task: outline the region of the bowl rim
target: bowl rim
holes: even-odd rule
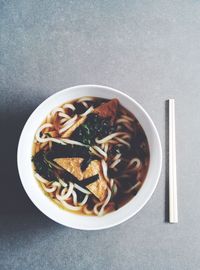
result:
[[[30,115],[25,123],[20,135],[17,150],[17,166],[21,182],[24,189],[29,198],[32,202],[41,212],[54,221],[65,226],[76,229],[83,230],[98,230],[110,228],[120,224],[126,221],[138,213],[146,204],[150,199],[155,190],[159,180],[161,172],[162,166],[162,148],[160,138],[156,127],[153,121],[149,115],[143,107],[136,100],[125,93],[121,91],[111,87],[103,85],[89,84],[84,84],[82,85],[78,85],[66,88],[62,90],[56,92],[48,97],[41,103],[40,103]],[[37,203],[27,189],[24,179],[23,174],[21,167],[21,161],[20,156],[22,149],[21,150],[23,141],[22,140],[28,124],[33,115],[45,104],[63,93],[77,89],[80,88],[95,88],[101,90],[105,89],[112,92],[120,95],[127,99],[131,102],[135,104],[142,112],[145,116],[149,122],[153,130],[154,136],[156,140],[158,149],[158,163],[159,161],[156,178],[151,188],[146,197],[137,209],[130,214],[125,217],[120,219],[117,221],[111,222],[108,224],[98,226],[98,225],[89,228],[82,226],[78,224],[74,225],[64,223],[59,221],[50,214],[44,211],[41,206],[37,204]],[[123,210],[123,207],[119,208]],[[84,216],[79,215],[83,218]],[[77,214],[72,214],[77,216]],[[97,218],[102,218],[101,216]],[[144,182],[143,186],[146,183]],[[84,96],[84,92],[83,94],[82,96]],[[98,95],[93,95],[96,96]]]

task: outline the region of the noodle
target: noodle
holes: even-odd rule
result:
[[[69,108],[70,109],[74,111],[76,109],[73,104],[64,104],[63,107],[65,109]]]
[[[127,145],[130,149],[131,146],[130,143],[129,143],[126,141],[122,139],[117,137],[116,140],[122,143],[123,144]]]
[[[70,204],[68,204],[65,200],[61,200],[63,201],[60,201],[63,206],[69,210],[75,211],[79,211],[80,210],[82,206],[73,206]]]
[[[84,98],[80,98],[76,101],[79,103],[85,101],[92,101],[95,99],[92,97],[82,97]]]
[[[124,123],[129,123],[129,120],[121,118],[116,121],[117,124]]]
[[[57,187],[56,194],[55,194],[57,199],[60,201],[62,200],[62,197],[60,196],[61,184],[58,182],[56,182],[57,186],[56,184]]]
[[[87,109],[89,107],[87,103],[84,101],[82,103]]]
[[[61,179],[59,179],[59,183],[64,187],[66,188],[68,186],[67,183],[66,183]]]
[[[79,205],[84,206],[82,205],[86,204],[87,200],[88,200],[89,196],[90,195],[86,194],[82,202],[79,203]]]
[[[130,134],[127,133],[123,135],[122,138],[123,139],[130,139],[131,138]]]
[[[102,204],[102,202],[100,202],[96,204],[95,205],[93,209],[94,214],[98,216],[99,214],[98,206],[99,208]]]
[[[106,154],[108,151],[108,143],[105,143],[105,145],[104,150]]]
[[[88,146],[84,144],[77,141],[72,140],[68,139],[66,139],[62,138],[62,142],[65,143],[70,144],[74,145],[72,144],[82,146]]]
[[[36,179],[40,181],[40,182],[45,184],[49,184],[50,182],[42,177],[37,173],[35,175]]]
[[[113,194],[111,195],[115,196],[117,193],[118,188],[116,184],[114,182],[113,189]]]
[[[96,141],[96,143],[100,144],[105,143],[114,138],[115,137],[125,134],[124,132],[116,132],[118,133],[114,133],[105,137],[105,138],[99,140],[99,139],[94,140]]]
[[[61,112],[58,113],[59,116],[67,119],[71,119],[71,117],[65,113]]]
[[[110,179],[110,188],[112,188],[114,183],[114,179]]]
[[[71,119],[67,121],[64,125],[64,127],[59,130],[59,134],[63,133],[64,132],[70,128],[72,126],[73,126],[77,118],[77,116],[76,114],[73,118],[69,118]]]
[[[101,162],[102,166],[103,174],[106,180],[109,182],[109,179],[107,173],[108,168],[106,163],[105,160],[102,160]]]
[[[60,120],[60,124],[64,124],[68,119],[67,118],[63,118]]]
[[[60,112],[65,113],[64,109],[59,107],[57,108],[55,108],[55,109],[51,111],[51,115],[53,116],[57,113]]]
[[[90,147],[89,150],[95,155],[101,158],[102,156],[96,151],[95,150],[93,147]]]
[[[117,154],[113,159],[113,160],[117,160],[121,157],[121,153]]]
[[[46,192],[51,193],[53,192],[58,188],[54,186],[53,187],[49,187],[49,188],[44,185],[46,184],[42,183],[41,184],[43,188]]]
[[[125,123],[124,125],[129,131],[133,132],[134,130],[130,125],[130,124]]]
[[[74,186],[70,181],[69,183],[69,188],[65,194],[63,195],[62,196],[62,200],[64,200],[68,199],[71,195],[73,191]]]
[[[90,108],[80,115],[82,116],[86,116],[91,113],[94,109],[92,105]]]
[[[84,205],[82,209],[83,213],[85,213],[87,215],[91,215],[93,212],[93,210],[88,210],[87,205],[88,204]]]
[[[111,192],[109,188],[107,191],[108,193],[107,197],[99,212],[98,215],[98,216],[102,216],[103,215],[105,206],[107,205],[110,200],[111,196]]]
[[[72,192],[73,202],[76,207],[77,204],[77,195],[75,191],[73,190]]]
[[[87,194],[87,195],[91,194],[91,192],[83,188],[76,184],[74,184],[74,188],[75,188],[83,193]]]
[[[137,188],[142,184],[141,181],[138,181],[135,185],[127,190],[124,191],[124,193],[129,193]]]
[[[52,138],[44,138],[40,137],[40,133],[43,129],[53,127],[53,125],[49,123],[45,123],[47,124],[42,125],[37,131],[35,135],[35,137],[38,142],[43,143],[51,141],[61,144],[65,144],[62,142],[63,141],[58,139]]]
[[[104,157],[105,157],[106,160],[107,158],[107,153],[102,150],[102,149],[97,146],[93,146],[93,148],[97,151]]]
[[[114,168],[119,162],[120,164],[121,159],[118,159],[114,161],[110,166],[110,168]]]
[[[126,119],[131,122],[134,122],[135,119],[133,117],[129,117],[129,116],[123,114],[122,117],[122,118]]]
[[[133,165],[134,165],[134,169],[139,169],[141,167],[141,163],[140,159],[136,158],[133,158],[129,163],[127,167],[128,168],[129,168]],[[133,164],[136,163],[136,165]]]
[[[67,188],[66,187],[62,189],[61,192],[61,196],[63,197],[67,192]]]

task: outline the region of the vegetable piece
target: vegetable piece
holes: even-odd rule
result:
[[[84,171],[85,171],[88,166],[92,160],[97,159],[97,157],[95,156],[89,156],[89,157],[84,159],[81,164],[81,170]]]
[[[73,139],[83,143],[87,145],[93,145],[95,144],[95,140],[98,136],[98,138],[102,138],[108,135],[114,131],[115,129],[113,125],[111,125],[111,122],[109,118],[102,118],[97,115],[97,114],[92,113],[88,115],[86,121],[76,129],[74,133],[72,134],[71,139]]]
[[[32,161],[35,167],[35,171],[40,175],[46,179],[50,181],[56,181],[57,179],[56,175],[55,174],[54,170],[52,166],[52,164],[48,163],[48,162],[45,156],[45,152],[43,151],[39,151],[33,158],[32,156]]]
[[[75,145],[64,145],[53,143],[52,147],[50,151],[48,151],[46,155],[48,159],[52,160],[56,158],[73,157],[84,157],[82,158],[87,159],[90,157],[90,153],[88,148],[83,146]]]
[[[85,187],[91,184],[97,180],[99,179],[99,175],[97,174],[92,176],[91,176],[82,180],[81,182],[82,186],[83,184],[84,186]]]

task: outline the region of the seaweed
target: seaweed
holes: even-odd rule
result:
[[[32,157],[32,161],[35,167],[35,171],[39,174],[46,179],[50,181],[54,181],[58,179],[57,178],[55,173],[55,169],[53,168],[52,164],[49,163],[46,158],[46,153],[44,151],[40,151]]]
[[[94,145],[95,143],[95,139],[97,138],[102,139],[102,138],[107,136],[111,133],[115,131],[115,127],[111,124],[110,118],[102,118],[97,115],[97,114],[92,113],[90,114],[89,114],[84,124],[80,125],[74,132],[71,137],[71,139],[76,140],[83,143],[87,145]]]

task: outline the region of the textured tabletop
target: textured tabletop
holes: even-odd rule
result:
[[[33,0],[7,1],[1,0],[0,5],[0,125],[1,148],[0,163],[1,171],[0,188],[0,270],[65,269],[125,270],[200,269],[200,210],[200,179],[199,175],[200,131],[199,123],[200,109],[200,1],[193,0],[183,1],[124,1],[113,0],[101,1],[37,1]],[[137,215],[121,225],[102,231],[87,232],[70,229],[55,223],[40,213],[30,201],[22,188],[17,171],[16,162],[16,152],[17,144],[22,127],[30,114],[45,98],[61,89],[78,84],[103,84],[122,90],[137,100],[148,112],[157,126],[161,139],[164,156],[162,172],[158,186],[151,199]],[[166,135],[166,107],[165,100],[172,97],[176,99],[177,141],[177,160],[179,215],[179,225],[170,225],[167,221],[167,210]]]

